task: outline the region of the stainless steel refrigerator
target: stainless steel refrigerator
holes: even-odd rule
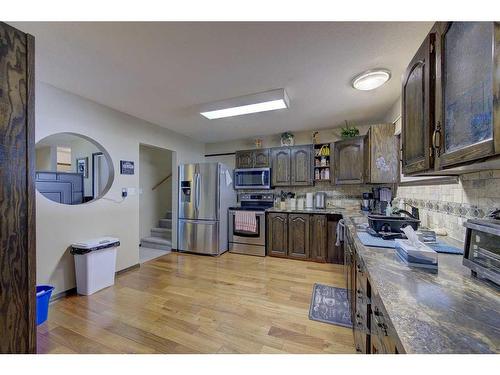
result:
[[[228,250],[228,208],[235,205],[236,195],[233,187],[231,170],[226,166],[220,163],[200,163],[198,164],[187,164],[179,166],[178,235],[178,250],[204,254],[219,255]]]

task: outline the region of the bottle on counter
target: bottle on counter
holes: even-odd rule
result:
[[[299,197],[297,200],[297,209],[301,210],[304,209],[304,203],[305,199],[303,197]]]
[[[390,202],[388,202],[386,208],[385,212],[386,216],[391,216],[392,214],[392,207]]]

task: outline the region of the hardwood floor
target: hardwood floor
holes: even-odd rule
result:
[[[227,253],[217,258],[179,253],[172,253],[143,264],[140,268],[118,275],[115,285],[90,296],[70,296],[55,302],[50,307],[49,320],[38,329],[38,353],[354,353],[352,329],[309,320],[308,313],[313,284],[317,282],[337,286],[344,286],[342,266],[268,257],[264,258]]]

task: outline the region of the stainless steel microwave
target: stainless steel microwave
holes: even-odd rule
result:
[[[467,267],[471,269],[473,275],[490,280],[500,286],[500,219],[490,218],[488,219],[471,219],[464,223],[466,230],[465,246],[464,253],[463,264]]]
[[[271,189],[271,168],[249,168],[247,169],[235,169],[234,174],[234,189]]]

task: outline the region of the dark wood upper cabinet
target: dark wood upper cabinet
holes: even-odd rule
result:
[[[236,162],[235,164],[236,168],[253,168],[254,166],[255,155],[253,150],[243,150],[241,151],[236,151],[235,156],[236,154]]]
[[[313,152],[312,145],[300,145],[302,146],[283,147],[279,147],[271,149],[272,186],[308,186],[313,184],[312,167]]]
[[[479,164],[487,159],[500,154],[500,51],[500,22],[437,22],[410,63],[403,77],[402,92],[402,170],[405,175],[425,174],[444,175],[457,174],[492,168],[487,163]]]
[[[310,247],[309,245],[311,259],[316,261],[325,262],[327,259],[327,241],[328,237],[327,230],[327,215],[311,215],[310,220]]]
[[[294,258],[308,259],[310,254],[309,253],[309,235],[310,229],[309,227],[310,223],[309,214],[290,214],[288,218],[288,223],[289,227],[288,234],[288,256]]]
[[[434,92],[435,42],[435,33],[430,33],[426,38],[409,64],[403,76],[402,89],[402,168],[405,175],[415,174],[425,172],[433,167],[431,139],[434,128]]]
[[[295,146],[291,147],[290,151],[291,163],[291,182],[290,180],[292,186],[307,186],[313,184],[313,149],[312,145],[304,145],[300,146]]]
[[[366,171],[364,166],[365,164],[365,145],[366,141],[365,136],[360,136],[336,142],[333,144],[334,152],[334,177],[333,182],[338,185],[347,184],[359,184],[364,182]]]
[[[0,23],[0,247],[0,353],[36,353],[36,255],[35,180],[35,155],[34,134],[35,130],[34,115],[35,111],[34,70],[34,38],[4,23]]]
[[[370,127],[365,141],[365,183],[397,183],[400,177],[399,166],[399,143],[397,137],[394,135],[395,131],[395,124],[379,124]]]
[[[262,168],[269,167],[270,165],[270,150],[268,149],[260,149],[254,151],[254,167],[257,168]]]
[[[284,213],[269,213],[267,216],[267,255],[277,256],[287,257],[288,241],[288,214]]]
[[[291,152],[289,147],[272,148],[271,150],[272,186],[289,186],[291,181],[290,156]]]
[[[244,150],[236,151],[235,155],[236,159],[235,166],[237,168],[263,168],[270,167],[270,149],[256,149],[254,150]]]
[[[436,31],[436,97],[435,114],[436,126],[433,140],[435,151],[437,169],[444,169],[500,153],[500,77],[499,73],[500,63],[500,24],[493,22],[439,22],[433,27]]]

